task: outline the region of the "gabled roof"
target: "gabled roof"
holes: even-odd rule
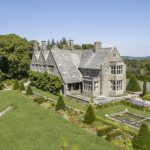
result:
[[[112,48],[102,48],[98,50],[95,51],[97,52],[93,52],[92,48],[91,50],[83,50],[81,57],[81,59],[80,63],[79,68],[87,68],[96,69],[100,69],[100,66],[103,65],[106,59],[110,52],[111,52]]]
[[[43,51],[42,52],[45,60],[46,62],[50,51],[49,50],[45,50]]]
[[[81,82],[82,80],[82,76],[80,72],[74,63],[72,57],[74,56],[71,56],[70,50],[64,50],[56,49],[52,49],[51,51],[57,65],[59,71],[65,83],[74,83]]]
[[[41,51],[34,51],[34,52],[37,62],[39,59]]]

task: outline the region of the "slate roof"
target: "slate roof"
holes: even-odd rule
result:
[[[100,69],[100,66],[105,63],[106,59],[110,52],[111,52],[112,48],[101,48],[95,52],[94,53],[93,49],[85,50],[65,50],[59,49],[56,45],[54,46],[53,46],[51,50],[47,50],[42,51],[45,61],[47,61],[48,56],[50,51],[51,51],[52,54],[57,66],[59,71],[62,78],[65,83],[73,83],[82,82],[82,75],[80,71],[79,72],[79,68],[87,68],[96,69]],[[39,61],[40,51],[34,51],[36,57]]]
[[[52,49],[51,51],[57,65],[59,71],[65,83],[74,83],[81,82],[82,80],[82,76],[78,68],[71,58],[74,57],[74,58],[77,56],[72,56],[70,52],[70,50],[64,50],[56,49]]]
[[[93,52],[93,50],[92,49],[88,50],[81,50],[83,51],[81,56],[81,60],[80,63],[79,68],[87,68],[96,69],[100,69],[100,65],[101,67],[102,63],[103,65],[107,57],[112,49],[113,48],[102,48],[98,50],[95,51],[97,52]]]

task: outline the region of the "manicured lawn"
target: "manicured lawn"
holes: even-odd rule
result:
[[[57,114],[49,111],[45,109],[39,105],[28,99],[20,93],[16,91],[0,91],[0,108],[1,110],[7,107],[13,102],[17,107],[16,109],[12,109],[0,118],[0,150],[61,150],[61,146],[64,141],[68,144],[67,150],[71,150],[72,145],[76,145],[79,150],[96,150],[103,149],[101,150],[118,149],[114,146],[103,139],[91,134],[86,131],[67,121]]]
[[[86,110],[87,109],[87,105],[89,104],[79,102],[75,99],[70,98],[66,97],[67,98],[64,97],[65,104],[71,107],[74,107],[81,110]],[[41,95],[46,96],[55,100],[59,99],[57,98],[59,97],[52,94],[47,91],[44,91],[40,89],[38,89],[34,87],[32,87],[32,90],[35,92],[39,93]]]
[[[128,111],[135,114],[137,114],[145,116],[150,117],[150,112],[143,111],[133,108],[132,107],[119,104],[120,105],[114,105],[106,108],[98,109],[96,112],[97,116],[104,117],[105,117],[105,114],[111,115],[109,114],[120,112],[125,110],[126,109],[130,110]]]

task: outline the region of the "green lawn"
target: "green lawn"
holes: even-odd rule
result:
[[[118,149],[114,146],[103,139],[89,133],[83,129],[80,128],[64,119],[60,115],[56,114],[45,109],[39,105],[28,99],[20,93],[16,91],[0,91],[0,109],[2,110],[7,107],[13,102],[17,107],[16,109],[12,109],[0,118],[0,150],[61,150],[61,146],[64,140],[67,142],[68,146],[67,150],[71,150],[72,145],[76,145],[78,148],[78,150],[96,150],[103,149],[101,150]]]
[[[135,114],[137,114],[145,116],[150,117],[150,112],[143,111],[133,108],[132,107],[119,104],[120,105],[114,105],[106,108],[98,109],[96,112],[97,116],[104,117],[105,117],[105,114],[111,115],[109,114],[120,112],[125,110],[126,109],[130,110],[128,111]]]
[[[86,110],[87,109],[87,105],[89,104],[79,102],[75,99],[70,98],[66,97],[64,99],[66,105],[69,106],[74,107],[81,110]],[[40,89],[38,89],[34,87],[32,87],[32,90],[35,92],[39,93],[41,95],[46,96],[55,100],[59,99],[57,98],[59,97],[52,94],[47,91],[44,91]]]

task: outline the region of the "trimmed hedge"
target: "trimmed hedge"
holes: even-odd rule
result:
[[[29,84],[26,91],[26,95],[33,95],[33,92]]]
[[[141,89],[137,80],[135,76],[134,75],[132,76],[131,77],[127,86],[126,89],[128,91],[136,92],[141,91]]]
[[[54,75],[50,75],[46,72],[42,73],[31,71],[29,73],[29,78],[31,82],[31,85],[36,87],[37,88],[47,91],[48,91],[53,94],[55,95],[59,95],[60,93],[60,91],[62,87],[62,83],[59,77],[58,77]]]
[[[144,96],[143,99],[146,100],[150,101],[150,94],[148,94]]]
[[[87,124],[91,124],[96,120],[96,116],[93,108],[91,104],[90,104],[87,109],[84,119],[84,121],[83,122]]]
[[[55,110],[57,111],[63,109],[64,111],[66,107],[64,102],[62,94],[61,96],[60,94],[56,104]]]
[[[105,126],[101,127],[97,127],[97,136],[101,136],[100,137],[105,135],[109,132],[113,130],[114,127],[110,126]]]
[[[19,83],[17,79],[15,79],[13,85],[13,90],[18,90],[19,88]]]
[[[106,141],[107,139],[110,143],[110,141],[115,139],[117,135],[118,136],[121,136],[122,135],[122,131],[119,127],[119,129],[114,130],[108,133],[107,134]]]
[[[150,82],[150,76],[145,76],[139,75],[137,76],[136,76],[138,80],[144,81],[144,80],[148,82]]]

